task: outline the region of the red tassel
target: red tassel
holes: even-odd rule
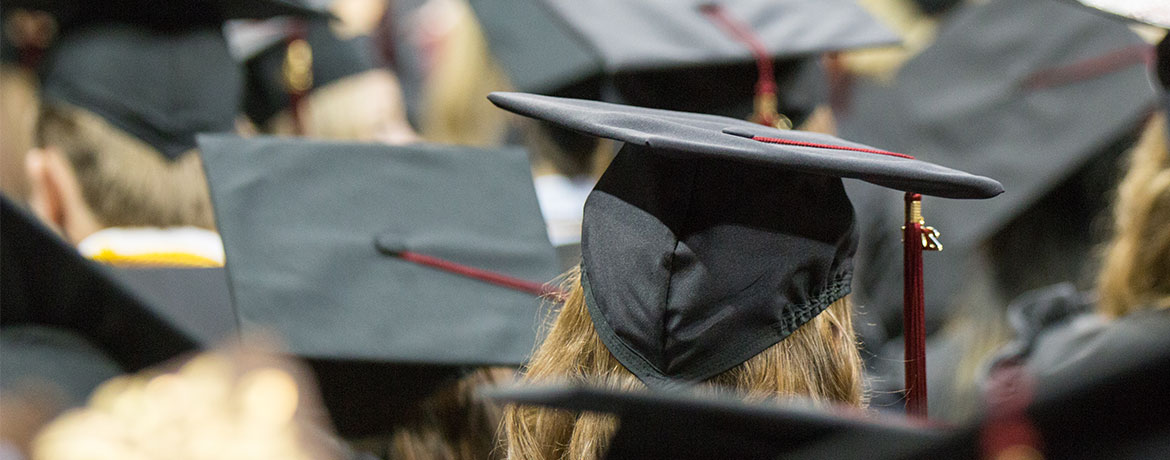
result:
[[[921,195],[908,192],[905,196],[905,225],[903,231],[904,261],[904,324],[906,407],[908,415],[925,418],[927,414],[927,386],[926,373],[923,262],[922,255],[924,247],[923,241],[926,230],[921,214]]]
[[[511,289],[539,296],[551,295],[555,297],[563,297],[562,293],[556,288],[539,283],[512,277],[496,272],[472,267],[443,259],[419,253],[408,251],[401,251],[394,254],[404,260],[419,264]]]

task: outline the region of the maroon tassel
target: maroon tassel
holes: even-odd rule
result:
[[[926,375],[923,262],[922,254],[927,230],[921,215],[921,195],[908,192],[905,196],[905,225],[903,229],[904,263],[904,322],[906,409],[908,415],[925,418],[927,414],[927,384]]]

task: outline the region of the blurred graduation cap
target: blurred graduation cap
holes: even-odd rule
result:
[[[297,20],[284,18],[255,23],[229,22],[228,39],[237,58],[245,62],[246,80],[244,99],[245,114],[259,126],[264,126],[273,116],[291,106],[300,98],[314,90],[346,77],[355,75],[377,68],[369,36],[342,38],[335,33],[327,20]]]
[[[210,348],[238,339],[238,326],[229,291],[226,272],[223,268],[134,267],[104,266],[110,276],[151,307],[156,314],[195,341],[203,348]]]
[[[57,16],[62,23],[62,34],[49,51],[42,68],[42,94],[47,104],[63,103],[93,112],[116,127],[145,142],[170,160],[195,147],[195,133],[232,131],[240,106],[243,78],[239,67],[231,58],[220,27],[223,21],[233,18],[256,18],[292,14],[318,16],[323,14],[280,0],[144,2],[111,0],[99,2],[45,1],[16,2],[9,7],[45,10]]]
[[[488,98],[500,108],[589,135],[613,139],[625,143],[586,201],[582,237],[582,284],[596,331],[613,356],[648,386],[664,388],[706,380],[748,360],[781,340],[850,292],[857,238],[852,206],[840,178],[853,178],[907,192],[908,211],[921,194],[968,199],[990,198],[1004,191],[995,180],[920,161],[909,155],[882,150],[822,134],[777,129],[730,118],[518,93],[494,93]],[[920,217],[908,212],[905,235],[909,254],[921,258],[919,243],[930,239]],[[921,309],[908,293],[907,309],[911,324],[920,321]],[[908,257],[907,280],[914,279],[912,257]],[[922,364],[922,356],[907,356],[907,361]]]
[[[170,1],[128,0],[100,0],[86,1],[64,0],[6,0],[4,7],[5,13],[19,9],[49,12],[55,17],[61,30],[65,31],[78,26],[106,23],[129,23],[157,29],[183,29],[195,27],[217,27],[223,22],[230,19],[262,19],[280,16],[331,18],[330,12],[307,6],[296,0],[192,0]]]
[[[1118,155],[1156,101],[1145,74],[1150,48],[1122,24],[1109,21],[1075,6],[1047,0],[993,0],[984,4],[963,6],[942,23],[934,44],[903,65],[893,85],[855,81],[848,110],[835,114],[840,135],[898,151],[918,152],[918,157],[1001,179],[1012,199],[991,200],[964,206],[938,206],[928,215],[935,225],[947,231],[948,250],[925,261],[927,271],[941,274],[928,290],[932,311],[968,282],[960,269],[970,260],[970,250],[996,235],[1076,173]],[[900,303],[891,260],[899,251],[897,240],[868,235],[862,248],[886,248],[868,257],[858,281],[876,313],[886,324],[896,324],[896,313],[883,307]],[[850,184],[850,193],[858,199],[864,230],[884,227],[898,220],[898,211],[887,203],[891,194],[860,184]],[[1077,238],[1089,240],[1088,224],[1095,216],[1081,203],[1053,211],[1060,223],[1043,222],[1040,238],[1063,238],[1071,233]],[[1048,251],[1053,255],[1079,257],[1079,252],[1064,248]],[[1037,275],[1077,277],[1079,273],[1040,271]],[[1076,272],[1077,263],[1057,264],[1060,270]],[[1086,199],[1100,199],[1105,190]],[[1055,199],[1073,199],[1071,193]],[[932,314],[938,320],[946,315]]]
[[[230,287],[242,330],[268,330],[276,333],[292,353],[309,361],[319,378],[325,403],[342,435],[381,433],[418,400],[471,367],[522,364],[533,348],[542,313],[540,295],[548,290],[541,284],[557,276],[556,258],[541,219],[525,152],[517,149],[489,150],[429,145],[395,146],[266,138],[247,140],[226,136],[201,136],[200,147],[225,248]]]
[[[913,424],[910,420],[892,415],[872,419],[857,409],[816,408],[804,401],[748,403],[724,394],[703,396],[686,392],[628,392],[576,386],[560,387],[519,387],[495,390],[487,393],[493,399],[524,405],[539,405],[559,409],[613,414],[619,421],[617,432],[610,441],[605,457],[610,460],[653,458],[700,459],[719,458],[754,459],[891,459],[947,438],[947,431]]]
[[[998,458],[992,448],[999,451],[1036,452],[1043,458],[1078,459],[1138,459],[1163,457],[1170,447],[1170,418],[1164,409],[1170,402],[1170,392],[1165,392],[1165,383],[1170,376],[1170,321],[1165,321],[1165,311],[1146,311],[1129,318],[1116,319],[1103,335],[1113,334],[1105,340],[1096,340],[1096,348],[1083,349],[1058,371],[1035,378],[1009,374],[989,393],[990,408],[979,418],[961,426],[943,440],[930,442],[901,457],[908,459],[950,458],[955,459]]]
[[[743,118],[753,113],[753,99],[778,95],[780,110],[797,121],[825,98],[819,86],[823,78],[815,61],[803,61],[824,52],[897,43],[897,37],[854,2],[842,0],[809,1],[791,0],[711,1],[695,0],[615,0],[582,2],[551,0],[474,0],[470,2],[482,25],[492,51],[518,91],[551,95],[605,100],[639,106],[709,113]],[[767,110],[757,105],[756,116]]]
[[[197,342],[160,315],[156,309],[114,279],[95,263],[84,259],[77,251],[6,198],[0,198],[0,219],[3,238],[0,238],[0,310],[0,326],[40,326],[56,328],[78,335],[109,355],[119,366],[128,371],[136,371],[197,348]]]

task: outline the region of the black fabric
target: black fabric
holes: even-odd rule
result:
[[[63,36],[52,49],[44,66],[42,89],[46,104],[62,103],[81,108],[96,114],[114,126],[141,140],[170,160],[195,147],[196,132],[232,132],[242,94],[243,80],[242,72],[230,56],[221,32],[214,28],[201,28],[183,31],[161,32],[130,25],[114,24],[87,27]]]
[[[159,315],[207,348],[222,345],[238,337],[238,326],[228,287],[227,276],[223,268],[180,268],[110,267],[108,272],[138,297],[151,305]]]
[[[293,16],[326,18],[331,17],[328,12],[306,7],[296,0],[184,0],[180,1],[122,0],[5,0],[3,7],[5,13],[17,9],[39,10],[50,13],[57,19],[60,29],[66,30],[85,24],[112,23],[128,23],[152,28],[173,30],[197,27],[216,26],[228,19],[259,19],[286,15]]]
[[[702,381],[739,364],[781,340],[848,292],[856,241],[852,209],[839,178],[802,174],[779,168],[745,168],[733,161],[708,158],[670,158],[645,147],[627,145],[617,156],[586,202],[582,234],[583,272],[588,303],[599,334],[611,352],[642,381],[657,386],[679,381]]]
[[[10,391],[49,391],[60,399],[62,409],[84,405],[92,391],[104,381],[122,374],[123,370],[102,351],[77,334],[61,329],[36,325],[17,325],[0,328],[0,395]]]
[[[229,284],[242,331],[265,330],[275,332],[292,353],[307,360],[317,373],[325,402],[340,432],[346,436],[386,433],[410,406],[473,366],[518,366],[526,361],[535,344],[538,326],[545,313],[538,296],[418,264],[380,251],[389,246],[537,283],[550,282],[558,273],[556,257],[541,217],[525,151],[514,149],[490,150],[420,144],[401,146],[269,138],[243,139],[226,136],[202,136],[200,146],[225,249]]]
[[[611,460],[657,458],[690,459],[730,458],[741,459],[869,459],[894,458],[917,447],[944,439],[946,432],[940,429],[914,426],[902,417],[868,418],[859,412],[817,410],[800,400],[747,403],[727,396],[696,395],[688,392],[625,392],[579,387],[521,387],[493,391],[490,396],[503,401],[577,411],[611,413],[619,420],[617,432],[612,439],[604,457]]]
[[[595,328],[608,349],[628,369],[649,386],[664,387],[704,380],[739,364],[780,341],[851,290],[852,258],[858,246],[852,206],[839,178],[854,177],[895,188],[962,198],[989,198],[1003,192],[997,181],[886,153],[826,135],[772,129],[728,118],[517,93],[493,93],[488,99],[504,109],[585,133],[626,142],[586,201],[582,234],[582,284]],[[751,137],[763,136],[801,143],[795,146],[761,142]]]
[[[3,236],[0,240],[0,327],[37,325],[59,329],[79,336],[100,349],[127,371],[137,371],[197,348],[196,342],[170,323],[160,317],[154,309],[111,278],[96,264],[81,257],[73,247],[61,240],[5,198],[0,198],[0,228]]]
[[[1165,383],[1170,377],[1170,316],[1167,311],[1147,309],[1113,321],[1099,330],[1095,338],[1078,345],[1088,345],[1076,350],[1049,350],[1069,356],[1055,372],[1041,372],[1030,391],[1034,398],[1026,409],[1028,421],[1034,425],[1043,443],[1041,450],[1045,457],[1076,460],[1105,458],[1142,459],[1162,457],[1170,446],[1170,418],[1164,409],[1170,402],[1170,392],[1165,391]],[[985,458],[987,453],[981,451],[981,434],[994,420],[982,417],[962,426],[944,442],[928,443],[903,458],[914,459],[952,458],[957,459]]]
[[[332,30],[327,20],[307,21],[305,39],[312,51],[312,86],[309,91],[323,87],[338,80],[374,69],[375,65],[369,37],[340,38]],[[262,51],[245,62],[246,76],[244,99],[244,112],[251,120],[261,126],[268,122],[272,117],[289,106],[291,99],[282,68],[288,51],[284,40]]]
[[[747,117],[751,112],[758,67],[749,49],[699,10],[706,4],[719,4],[733,20],[744,24],[757,36],[775,62],[774,70],[779,86],[780,112],[797,121],[825,98],[811,99],[798,81],[807,70],[820,71],[812,56],[828,51],[894,44],[898,38],[854,2],[837,0],[810,1],[796,0],[709,1],[687,0],[661,0],[569,2],[541,0],[475,0],[470,2],[482,26],[492,52],[508,76],[513,88],[525,92],[619,102],[639,106]]]
[[[904,65],[890,86],[859,80],[853,87],[848,110],[835,113],[840,135],[998,179],[1008,191],[1002,199],[955,206],[935,199],[923,202],[925,221],[941,231],[945,251],[924,256],[928,330],[934,331],[945,322],[961,289],[972,289],[970,262],[983,247],[993,248],[989,268],[1001,276],[991,286],[1003,296],[1000,306],[1025,291],[1063,281],[1081,281],[1092,268],[1088,255],[1101,237],[1093,231],[1117,179],[1116,168],[1155,101],[1146,66],[1139,60],[1098,60],[1097,70],[1053,86],[1037,87],[1028,85],[1035,74],[1076,67],[1122,49],[1139,53],[1146,44],[1119,21],[1111,21],[1076,6],[1049,0],[997,0],[957,7],[940,26],[936,42]],[[901,225],[902,210],[892,193],[859,182],[846,185],[857,207],[863,242],[858,257],[857,297],[894,336],[901,328],[902,295],[899,238],[886,230]]]

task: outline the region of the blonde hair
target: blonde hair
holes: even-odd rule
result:
[[[732,392],[747,400],[759,400],[776,396],[806,396],[818,401],[863,406],[865,402],[861,361],[853,331],[849,300],[845,297],[835,302],[826,310],[798,329],[793,334],[747,361],[706,381],[705,386],[709,391]],[[522,381],[526,383],[561,382],[584,384],[625,391],[643,390],[646,386],[612,356],[596,332],[586,306],[578,272],[573,271],[566,277],[569,291],[544,340],[533,355]],[[617,426],[613,416],[593,413],[574,414],[567,411],[515,405],[505,407],[504,423],[507,459],[581,460],[601,458]]]
[[[385,69],[375,69],[346,77],[313,90],[308,96],[300,114],[305,128],[305,136],[319,139],[365,141],[377,141],[398,144],[414,141],[416,136],[406,119],[405,108],[399,83],[395,74]],[[297,132],[290,110],[285,109],[273,116],[262,128],[267,133],[281,135],[292,135]]]
[[[452,26],[450,34],[436,53],[434,68],[424,88],[423,101],[425,109],[421,123],[421,134],[427,141],[442,143],[477,146],[494,146],[502,143],[507,129],[507,113],[493,106],[486,98],[491,91],[507,90],[510,86],[502,72],[492,60],[484,34],[469,5],[463,0],[450,2],[456,23]]]
[[[44,106],[37,121],[37,144],[42,147],[55,147],[63,154],[75,171],[86,203],[104,227],[132,226],[194,226],[210,229],[215,228],[208,188],[197,151],[193,149],[182,154],[177,159],[168,160],[158,151],[144,142],[114,127],[97,115],[79,108],[58,104]]]
[[[1146,308],[1170,309],[1170,150],[1167,139],[1167,118],[1162,112],[1152,117],[1137,144],[1131,151],[1127,173],[1119,185],[1114,207],[1114,236],[1106,248],[1098,283],[1099,297],[1098,312],[1111,317],[1118,317]]]

